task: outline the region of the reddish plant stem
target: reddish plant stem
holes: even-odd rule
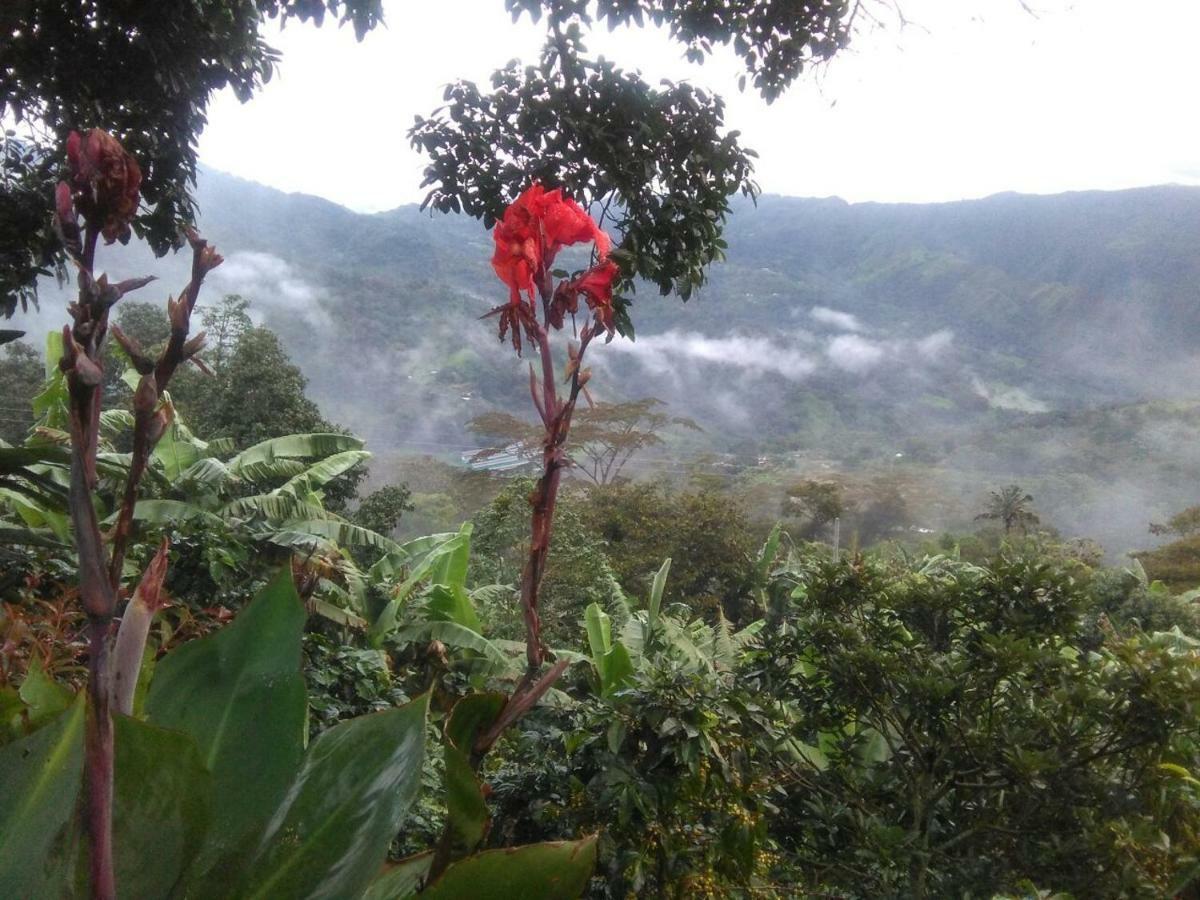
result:
[[[193,250],[192,278],[177,304],[170,304],[172,338],[158,361],[155,374],[143,375],[143,388],[135,396],[134,450],[109,557],[106,553],[92,497],[97,481],[96,467],[102,395],[103,365],[102,356],[110,307],[126,291],[144,285],[146,278],[101,288],[92,277],[99,229],[88,223],[79,257],[81,293],[78,302],[71,307],[74,325],[65,336],[63,368],[68,382],[72,455],[69,507],[79,558],[80,594],[89,622],[88,714],[85,741],[86,824],[90,846],[91,896],[97,900],[116,900],[112,831],[114,762],[109,635],[116,608],[123,564],[131,533],[138,488],[156,439],[161,435],[154,407],[172,373],[195,349],[186,344],[189,320],[204,274],[222,260],[208,245],[189,232]]]
[[[135,418],[131,464],[116,525],[113,532],[109,577],[114,587],[119,585],[124,561],[132,531],[132,524],[140,483],[159,435],[153,433],[155,403],[162,397],[173,374],[190,356],[188,345],[190,318],[207,272],[220,263],[220,258],[206,242],[189,230],[188,236],[193,252],[191,278],[170,310],[171,334],[151,373],[142,377],[147,389],[153,391],[152,397],[139,404],[142,387],[135,396]]]
[[[89,622],[89,705],[86,730],[85,771],[87,790],[87,820],[91,847],[89,857],[92,897],[96,900],[115,900],[116,894],[112,847],[112,818],[114,779],[114,751],[113,726],[110,711],[110,690],[108,674],[108,637],[111,616],[108,620],[94,619]]]

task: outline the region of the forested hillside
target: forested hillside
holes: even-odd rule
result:
[[[705,430],[672,435],[669,448],[635,456],[630,473],[675,476],[700,453],[704,470],[721,476],[787,479],[837,471],[853,482],[899,476],[911,510],[905,527],[936,530],[969,523],[988,487],[1012,479],[1033,483],[1048,522],[1069,535],[1095,537],[1115,554],[1154,543],[1145,526],[1180,507],[1179,484],[1198,482],[1196,408],[1186,401],[1200,393],[1194,346],[1200,327],[1200,261],[1188,237],[1200,232],[1200,188],[1163,187],[1050,196],[1006,196],[937,205],[884,205],[767,196],[737,205],[728,231],[727,261],[712,268],[710,283],[686,304],[644,285],[635,296],[637,341],[617,340],[593,356],[595,396],[605,401],[658,397],[670,408],[685,409]],[[414,206],[366,216],[314,197],[288,194],[208,170],[199,183],[204,227],[229,257],[213,283],[249,298],[253,315],[276,331],[311,382],[310,392],[328,417],[364,436],[379,455],[428,454],[454,460],[482,444],[465,426],[472,418],[520,398],[525,369],[476,320],[499,301],[487,293],[489,234],[472,219],[422,213]],[[107,250],[100,261],[117,271],[145,269],[150,261]],[[40,322],[54,322],[61,299],[46,289]],[[181,259],[163,266],[186,281]]]

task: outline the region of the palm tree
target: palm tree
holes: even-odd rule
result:
[[[996,491],[991,491],[986,511],[976,516],[976,520],[995,520],[1002,522],[1006,536],[1011,533],[1018,527],[1023,534],[1027,533],[1029,526],[1036,525],[1041,521],[1032,508],[1033,497],[1017,485],[1013,484]]]

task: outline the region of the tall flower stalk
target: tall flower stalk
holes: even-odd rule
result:
[[[63,328],[63,355],[58,364],[67,381],[71,448],[69,506],[78,556],[80,595],[88,620],[89,658],[88,705],[85,752],[91,896],[105,900],[116,897],[112,840],[113,769],[114,753],[111,705],[115,682],[122,690],[137,673],[124,671],[114,678],[110,661],[110,644],[139,486],[154,447],[171,423],[171,408],[160,401],[177,366],[196,356],[203,344],[203,333],[189,340],[190,318],[205,275],[223,259],[191,230],[186,234],[193,253],[191,279],[178,298],[167,300],[172,335],[157,360],[151,360],[137,343],[108,322],[110,310],[122,296],[151,282],[149,276],[111,284],[105,275],[95,277],[95,257],[98,240],[127,242],[138,205],[141,173],[137,163],[115,138],[98,128],[83,135],[72,132],[67,144],[69,178],[57,185],[55,225],[78,272],[79,298],[67,308],[73,322]],[[101,532],[94,502],[104,368],[103,353],[110,332],[126,351],[141,377],[134,394],[133,452],[115,527],[108,536]],[[165,571],[165,547],[144,577],[139,591],[157,599]],[[134,647],[122,653],[137,665],[141,658]]]
[[[540,374],[531,362],[529,375],[530,395],[543,429],[541,475],[530,497],[531,523],[529,548],[522,572],[520,598],[526,636],[526,671],[494,724],[480,735],[474,750],[484,754],[507,727],[535,704],[567,666],[564,660],[557,661],[543,675],[542,668],[551,656],[540,635],[539,596],[552,538],[555,508],[563,471],[570,464],[565,448],[579,395],[584,394],[591,372],[582,365],[590,343],[601,333],[610,341],[615,331],[613,287],[620,270],[609,257],[612,242],[577,202],[535,184],[510,205],[494,230],[495,251],[491,262],[497,275],[509,289],[509,301],[487,314],[497,317],[501,341],[508,337],[519,356],[526,342],[536,350]],[[594,264],[581,273],[556,280],[552,263],[565,246],[592,242]],[[578,342],[569,342],[560,391],[551,336],[580,313],[582,300],[588,317],[578,331]]]

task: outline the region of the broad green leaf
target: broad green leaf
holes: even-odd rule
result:
[[[223,517],[246,516],[257,516],[270,520],[282,522],[290,520],[328,519],[339,521],[340,517],[324,509],[321,505],[302,501],[288,495],[260,494],[234,500],[226,504],[218,513]]]
[[[292,478],[278,489],[279,493],[306,494],[319,488],[340,475],[357,467],[372,456],[369,452],[362,450],[349,450],[334,454],[320,461]]]
[[[159,728],[129,717],[114,716],[115,769],[114,814],[113,824],[116,881],[122,896],[134,898],[168,896],[201,847],[209,825],[210,812],[211,776],[204,766],[196,743],[188,734]]]
[[[595,603],[591,603],[585,612],[585,626],[592,655],[592,659],[600,684],[600,692],[602,696],[607,696],[620,688],[633,673],[634,668],[627,649],[620,641],[613,642],[611,634],[611,618]]]
[[[504,707],[506,699],[501,693],[468,695],[456,704],[445,726],[445,771],[447,822],[455,837],[454,852],[458,855],[472,852],[486,835],[490,821],[490,817],[482,785],[471,763],[472,749],[480,733],[493,723]]]
[[[415,587],[422,581],[428,580],[434,583],[450,584],[455,582],[446,579],[465,579],[465,560],[469,553],[471,525],[468,521],[452,539],[434,545],[424,557],[412,567],[405,581],[396,588],[391,599],[371,628],[371,639],[377,645],[384,635],[395,627],[400,611]]]
[[[423,900],[573,900],[581,895],[591,876],[595,865],[597,840],[595,836],[574,842],[550,842],[514,848],[487,851],[464,859],[448,867],[443,875],[418,895]]]
[[[766,586],[771,566],[777,556],[781,539],[782,527],[778,522],[770,532],[756,560],[756,568],[760,589]]]
[[[499,644],[491,641],[472,630],[456,623],[447,621],[430,621],[402,628],[395,632],[396,640],[403,642],[425,642],[437,640],[451,647],[470,650],[480,654],[491,662],[503,666],[510,664],[517,656],[524,653],[526,645],[522,642],[513,642],[518,648],[518,653],[511,655],[505,652]]]
[[[426,852],[403,860],[386,868],[370,885],[361,900],[406,900],[416,896],[433,860],[433,852]]]
[[[69,690],[46,675],[39,657],[35,656],[32,661],[19,690],[19,695],[27,710],[28,723],[31,728],[37,728],[69,707],[72,701],[72,695]]]
[[[285,545],[286,537],[308,538],[310,543],[313,536],[332,542],[341,547],[369,547],[386,552],[393,552],[399,547],[394,541],[367,528],[337,519],[327,512],[320,518],[284,522],[271,538],[273,542]]]
[[[829,765],[828,758],[822,750],[815,746],[799,741],[791,741],[791,748],[798,759],[807,763],[818,771],[825,771]]]
[[[168,479],[175,481],[189,468],[204,456],[204,451],[193,442],[186,439],[180,426],[173,423],[156,444],[153,451],[153,456],[163,467]]]
[[[206,767],[212,772],[212,829],[199,867],[203,868],[233,851],[244,850],[244,843],[260,832],[295,776],[302,756],[307,692],[300,672],[302,632],[306,616],[287,569],[283,569],[228,626],[207,637],[184,644],[159,662],[146,700],[147,719],[154,724],[183,731],[195,739]]]
[[[234,477],[253,484],[258,484],[290,478],[300,474],[306,469],[304,462],[298,459],[281,458],[272,460],[262,460],[246,464],[239,467],[236,472],[230,469],[230,474]]]
[[[199,485],[217,487],[229,479],[231,475],[226,464],[217,459],[210,457],[205,457],[196,461],[180,474],[180,481],[189,481]]]
[[[125,432],[132,431],[134,424],[134,418],[128,410],[120,409],[103,410],[100,415],[101,426],[110,436]]]
[[[653,580],[650,594],[648,607],[647,634],[652,633],[659,617],[664,589],[671,565],[671,558],[666,558]]]
[[[66,885],[56,884],[61,868],[51,852],[57,838],[72,817],[82,779],[85,700],[82,692],[69,709],[49,725],[0,749],[0,864],[0,897],[28,898],[60,895]]]
[[[258,462],[269,462],[279,458],[320,458],[348,450],[361,450],[364,444],[362,440],[348,435],[325,433],[295,434],[269,439],[244,450],[229,461],[230,470],[240,475],[243,468]]]
[[[585,627],[593,660],[598,662],[611,648],[611,619],[601,608],[598,603],[591,603],[585,611]]]
[[[450,585],[435,583],[429,591],[428,609],[435,618],[457,624],[478,634],[482,634],[482,626],[467,592],[461,585],[455,584]]]
[[[469,520],[463,524],[458,534],[458,540],[442,545],[431,568],[429,578],[432,583],[465,588],[470,552],[470,541],[473,525]]]
[[[427,554],[437,547],[457,537],[457,531],[424,536],[400,545],[396,551],[387,554],[373,565],[367,573],[375,581],[395,580],[406,566],[411,565],[414,560]]]
[[[622,643],[616,642],[604,657],[601,677],[602,687],[602,694],[606,696],[611,694],[625,685],[634,672],[634,667],[627,650]]]
[[[310,747],[300,771],[269,824],[249,871],[249,883],[233,894],[246,898],[337,898],[361,896],[385,862],[387,850],[419,788],[424,756],[424,737],[428,699],[426,695],[400,708],[358,717],[324,732]]]
[[[135,505],[134,516],[136,520],[159,524],[185,521],[191,519],[199,519],[214,525],[221,523],[219,517],[195,504],[183,501],[164,499],[139,500]]]

